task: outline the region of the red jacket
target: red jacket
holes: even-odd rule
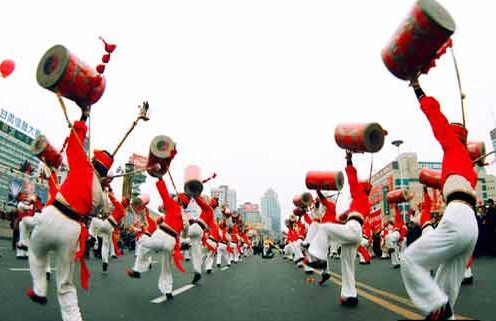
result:
[[[321,202],[325,207],[326,211],[322,218],[321,222],[324,223],[337,223],[336,216],[336,208],[334,203],[330,201],[326,198],[319,195]]]
[[[155,231],[157,227],[157,223],[156,222],[150,214],[147,208],[145,208],[145,217],[147,221],[147,232],[151,234],[153,234]]]
[[[468,180],[474,189],[477,182],[477,176],[474,171],[472,161],[466,146],[462,144],[450,127],[448,121],[441,111],[439,103],[435,98],[423,96],[420,100],[421,108],[429,121],[435,137],[440,144],[444,152],[442,164],[441,182],[441,186],[443,186],[448,176],[455,174],[462,176]]]
[[[367,194],[365,192],[358,182],[357,172],[355,168],[351,165],[347,165],[345,169],[350,187],[351,198],[352,198],[349,208],[349,213],[348,218],[349,218],[355,214],[352,212],[358,212],[362,217],[362,222],[366,219],[369,214],[370,210],[370,205]]]
[[[86,135],[87,129],[85,122],[81,121],[75,121],[69,137],[66,150],[67,161],[70,169],[67,177],[62,184],[56,198],[67,205],[79,215],[84,216],[97,209],[102,205],[102,191],[100,183],[88,159],[84,149],[80,144],[84,144],[84,139]]]
[[[213,208],[206,203],[201,197],[197,196],[194,196],[195,200],[197,204],[198,204],[202,211],[199,217],[199,219],[203,221],[207,226],[208,227],[212,228],[212,225],[215,223],[214,218],[214,212]]]
[[[209,237],[210,237],[217,241],[221,240],[220,239],[220,235],[219,228],[215,221],[215,219],[212,224],[211,226],[210,224]]]
[[[118,224],[125,215],[125,209],[121,202],[118,201],[113,195],[114,194],[109,194],[109,198],[114,207],[112,213],[109,215],[112,217],[116,224]]]
[[[52,204],[55,199],[57,192],[58,194],[59,189],[58,182],[58,178],[57,174],[55,170],[52,170],[51,173],[50,177],[48,179],[49,194],[49,198],[46,204],[46,206],[48,206]]]
[[[160,177],[156,184],[159,193],[162,199],[164,208],[166,213],[164,221],[166,225],[167,225],[171,228],[179,235],[179,234],[183,228],[182,208],[179,203],[178,203],[170,196],[165,183],[163,179]]]

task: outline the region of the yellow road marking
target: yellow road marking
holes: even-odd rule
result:
[[[357,285],[370,291],[381,295],[385,297],[406,305],[410,307],[417,308],[415,304],[410,300],[406,298],[396,295],[387,291],[381,290],[376,288],[360,282],[356,282]],[[459,315],[455,315],[456,320],[473,320],[473,318],[468,317]],[[339,280],[342,277],[338,274],[331,271],[331,275]],[[356,289],[359,291],[361,290]]]

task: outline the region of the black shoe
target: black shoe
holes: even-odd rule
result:
[[[190,258],[185,258],[185,261],[188,262],[190,261]]]
[[[221,264],[217,264],[217,267],[220,268],[221,266]]]
[[[326,281],[330,279],[331,275],[328,273],[324,272],[321,276],[321,280],[318,281],[318,284],[322,286]]]
[[[29,259],[28,258],[28,256],[16,256],[16,259],[25,260]]]
[[[358,298],[356,297],[340,297],[340,299],[339,299],[342,306],[351,307],[356,307],[358,304]]]
[[[294,262],[296,263],[294,264],[297,264],[303,261],[304,259],[304,257],[300,258]]]
[[[239,262],[237,261],[233,261],[234,264],[237,264]]]
[[[310,245],[309,243],[303,243],[302,241],[301,245],[304,249],[308,250],[308,249]]]
[[[149,266],[149,271],[153,270],[152,269],[152,263],[150,263]]]
[[[103,262],[105,263],[102,264],[103,272],[107,272],[108,270],[108,263]]]
[[[231,265],[229,264],[227,266],[229,269]]]
[[[211,274],[212,272],[212,270],[211,269],[207,269],[206,272],[207,274]]]
[[[462,282],[462,285],[469,285],[473,284],[473,276],[465,278],[464,278]]]
[[[450,305],[449,302],[447,303],[441,307],[433,311],[427,316],[425,320],[446,320],[450,319],[453,315],[453,313]]]
[[[393,265],[392,267],[393,269],[397,269],[400,268],[400,264],[396,264],[398,265]]]
[[[325,270],[327,267],[327,262],[324,260],[323,260],[317,259],[319,260],[309,262],[305,262],[305,266],[306,265],[314,269],[321,270]]]
[[[28,251],[28,247],[25,245],[23,245],[19,243],[18,245],[17,243],[17,249],[21,250]]]
[[[47,298],[45,297],[40,296],[36,295],[32,289],[27,289],[26,293],[30,299],[34,302],[42,305],[46,305],[47,303]]]
[[[129,277],[134,278],[139,278],[141,277],[141,273],[130,269],[126,269],[126,273]]]
[[[166,293],[166,299],[169,300],[173,300],[173,298],[174,298],[172,293]]]
[[[201,278],[201,274],[199,273],[194,273],[194,277],[191,283],[193,284],[197,284],[198,282]]]
[[[46,280],[49,281],[50,281],[51,275],[51,273],[50,272],[46,272]]]
[[[119,256],[115,255],[110,256],[114,259],[118,259],[118,257]]]

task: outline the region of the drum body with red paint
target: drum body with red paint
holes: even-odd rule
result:
[[[42,161],[48,166],[55,169],[59,168],[62,162],[62,156],[49,142],[45,135],[40,135],[34,139],[30,147],[32,152]]]
[[[387,193],[386,198],[389,203],[394,203],[394,204],[406,202],[408,201],[408,193],[406,190],[402,189],[396,189],[398,190],[394,190]]]
[[[428,187],[433,188],[440,190],[441,190],[441,171],[427,168],[422,168],[420,171],[419,176],[419,180],[420,182]]]
[[[467,148],[471,158],[473,162],[477,159],[479,159],[477,163],[477,165],[482,166],[483,166],[484,162],[484,157],[483,157],[486,153],[485,145],[484,142],[480,141],[475,141],[471,142],[467,142]]]
[[[334,137],[336,142],[339,147],[354,152],[367,152],[374,153],[379,151],[382,147],[384,143],[385,135],[388,133],[377,123],[341,123],[335,128]]]
[[[344,177],[342,171],[309,171],[306,176],[305,182],[308,189],[315,190],[319,190],[338,191],[342,189],[344,182]]]
[[[173,158],[176,152],[175,148],[175,144],[170,137],[163,135],[158,136],[154,137],[150,145],[147,168],[148,175],[159,178],[166,174]],[[155,167],[154,164],[159,164],[160,168]]]
[[[44,88],[59,94],[66,98],[74,101],[79,107],[84,108],[95,104],[101,97],[105,89],[106,82],[104,77],[93,68],[82,61],[62,45],[56,45],[48,50],[39,62],[37,70],[37,80],[39,85]]]
[[[397,77],[404,80],[409,80],[417,76],[421,70],[430,64],[437,56],[438,52],[449,39],[454,32],[456,27],[453,19],[450,15],[440,4],[433,0],[420,0],[416,2],[411,11],[396,31],[388,44],[381,52],[382,60],[390,72]]]

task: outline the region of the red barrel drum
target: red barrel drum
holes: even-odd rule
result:
[[[308,192],[304,192],[301,196],[301,200],[304,206],[308,206],[312,204],[313,200],[313,198],[312,194]]]
[[[34,155],[35,155],[48,166],[58,170],[62,162],[62,155],[52,146],[44,135],[38,135],[33,141],[30,146],[30,148]]]
[[[381,52],[382,59],[389,71],[397,77],[404,80],[409,80],[415,77],[423,69],[430,64],[438,56],[438,52],[449,39],[454,32],[456,27],[453,19],[450,15],[440,4],[433,0],[418,0],[407,17],[401,24],[392,37],[389,43]]]
[[[486,153],[486,151],[484,142],[480,141],[475,141],[471,142],[467,142],[467,148],[471,157],[472,161],[474,161],[478,158],[477,165],[482,166],[483,166],[484,162],[484,157],[483,157]]]
[[[402,189],[396,189],[398,190],[394,190],[387,193],[386,198],[389,203],[398,203],[407,202],[409,199],[409,194],[406,190]]]
[[[148,160],[147,169],[148,174],[154,177],[161,177],[165,175],[176,152],[175,148],[175,144],[170,137],[164,135],[160,135],[153,138],[150,145]],[[156,164],[160,164],[160,169],[158,166],[154,166]]]
[[[441,171],[427,168],[423,168],[420,170],[419,177],[419,182],[429,187],[441,190],[442,186],[441,185]]]
[[[306,212],[300,207],[295,208],[293,210],[293,214],[296,216],[300,217]]]
[[[377,123],[340,123],[336,128],[334,134],[335,140],[338,146],[346,150],[349,150],[353,152],[367,152],[374,153],[379,151],[382,147],[384,143],[385,135],[388,133]]]
[[[39,85],[44,88],[59,94],[64,97],[74,101],[80,107],[85,107],[90,106],[97,102],[103,94],[106,83],[105,78],[94,69],[82,61],[62,45],[55,45],[46,52],[38,64],[37,73],[37,80]]]
[[[308,189],[315,190],[323,190],[338,191],[342,189],[344,182],[344,177],[342,171],[309,171],[306,176],[305,182]]]
[[[202,177],[201,170],[198,166],[194,165],[189,165],[191,166],[186,167],[185,171],[184,182],[184,190],[187,195],[191,197],[200,195],[203,190]]]

